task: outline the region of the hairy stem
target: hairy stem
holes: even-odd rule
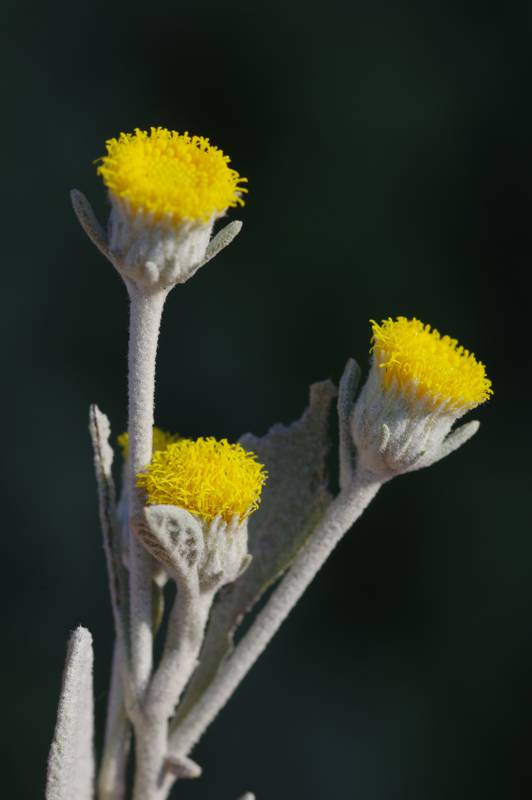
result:
[[[159,330],[166,291],[146,292],[127,282],[130,299],[130,327],[128,365],[128,379],[129,493],[129,507],[130,521],[134,519],[140,511],[142,501],[135,483],[136,474],[150,462],[152,455],[152,431],[154,419],[155,363]],[[152,607],[152,568],[151,557],[136,537],[130,523],[129,542],[130,597],[130,632],[131,666],[134,690],[139,702],[145,691],[151,674],[153,658]]]
[[[165,764],[168,753],[168,720],[173,713],[181,695],[196,666],[212,601],[212,594],[202,594],[195,588],[180,583],[178,593],[175,599],[161,662],[152,680],[146,696],[143,719],[137,730],[138,743],[136,752],[137,760],[134,800],[164,800],[173,782],[165,772]]]
[[[165,723],[174,712],[183,691],[196,667],[200,650],[203,642],[206,624],[213,598],[212,594],[205,594],[198,591],[183,591],[184,586],[180,583],[170,619],[164,650],[160,663],[150,685],[146,698],[145,709],[149,716],[164,718]]]
[[[363,512],[382,484],[375,475],[361,470],[356,470],[350,485],[344,488],[331,504],[304,548],[297,557],[293,564],[232,654],[220,668],[218,674],[189,714],[171,736],[170,753],[180,756],[187,755],[228,700],[269,642],[342,537]]]
[[[160,724],[161,720],[145,717],[142,722],[138,722],[135,727],[136,746],[135,750],[136,762],[135,780],[133,795],[133,800],[165,800],[168,790],[165,780],[164,764],[167,751],[167,726]]]
[[[130,654],[133,689],[137,706],[141,708],[151,675],[153,666],[152,592],[153,569],[151,557],[135,535],[134,524],[142,509],[143,500],[136,486],[136,476],[152,459],[152,432],[154,421],[155,367],[157,345],[162,311],[167,292],[159,290],[151,293],[127,281],[130,303],[130,328],[128,362],[128,490],[129,532],[128,539],[130,584]],[[142,712],[134,716],[136,766],[134,792],[134,800],[158,800],[164,796],[157,791],[163,766],[159,754],[166,751],[167,741],[166,725],[154,726]]]
[[[105,736],[102,760],[98,778],[98,800],[124,800],[126,793],[126,770],[131,738],[131,727],[125,708],[120,647],[119,643],[115,641],[113,656],[111,679],[107,711]]]

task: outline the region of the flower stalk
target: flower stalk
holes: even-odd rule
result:
[[[194,593],[186,599],[180,594],[179,601],[175,601],[169,625],[162,660],[151,682],[144,709],[143,719],[137,727],[137,737],[142,743],[136,754],[138,762],[134,794],[134,800],[162,800],[167,797],[169,786],[166,767],[168,752],[168,721],[173,713],[181,694],[196,666],[203,639],[206,622],[213,597],[203,597]]]
[[[379,490],[382,482],[377,476],[364,470],[357,470],[354,475],[350,486],[341,491],[327,510],[323,518],[263,609],[259,612],[250,629],[241,640],[233,653],[219,671],[215,679],[189,714],[172,734],[170,744],[172,754],[181,756],[188,755],[266,647],[281,625],[341,539],[360,516]]]
[[[142,702],[152,670],[153,657],[152,602],[152,558],[135,536],[132,522],[142,509],[143,501],[136,483],[136,475],[150,462],[152,454],[152,433],[154,418],[155,373],[157,345],[163,308],[168,291],[158,289],[150,293],[132,282],[126,281],[130,300],[130,324],[128,366],[128,442],[129,452],[128,467],[130,531],[129,545],[130,599],[130,631],[131,665],[133,684],[138,701]]]

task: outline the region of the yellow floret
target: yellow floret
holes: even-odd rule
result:
[[[230,444],[226,439],[218,440],[212,437],[202,438],[196,440],[182,439],[167,446],[166,450],[156,452],[146,471],[137,476],[137,486],[145,490],[149,505],[176,505],[207,520],[211,520],[219,515],[228,523],[234,515],[244,519],[258,508],[262,488],[267,476],[262,465],[257,462],[255,454],[245,450],[238,444]]]
[[[247,190],[240,185],[247,180],[229,166],[230,158],[203,137],[152,127],[149,132],[137,129],[132,133],[122,133],[106,142],[107,154],[101,158],[97,171],[112,195],[125,201],[134,213],[142,212],[149,214],[155,221],[163,219],[176,223],[184,220],[206,221],[214,215],[220,215],[229,207],[244,204],[240,195]]]
[[[179,440],[180,438],[179,434],[171,434],[157,427],[153,427],[152,434],[152,454],[160,450],[164,450],[169,444]],[[128,457],[129,446],[128,439],[128,433],[126,431],[117,437],[117,442],[122,451],[124,461],[126,461]]]
[[[372,349],[377,364],[383,371],[383,384],[385,388],[396,387],[414,400],[419,400],[433,408],[445,404],[450,410],[466,411],[486,401],[493,393],[491,381],[487,378],[484,365],[476,360],[475,356],[447,335],[441,336],[438,331],[414,318],[397,317],[395,321],[389,318],[378,324],[372,320]]]

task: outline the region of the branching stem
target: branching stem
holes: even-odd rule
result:
[[[161,317],[167,290],[157,290],[151,293],[126,280],[130,301],[130,326],[128,364],[128,488],[129,522],[130,624],[130,653],[133,688],[138,706],[142,707],[153,668],[152,589],[153,570],[152,558],[135,535],[134,522],[141,512],[142,499],[136,486],[136,476],[152,459],[152,433],[154,417],[155,371],[157,346]],[[156,800],[164,796],[156,791],[162,770],[167,747],[167,722],[156,724],[140,712],[133,720],[135,731],[136,770],[134,788],[134,800]]]
[[[153,677],[146,696],[143,719],[137,726],[137,767],[134,800],[165,800],[173,782],[174,776],[168,776],[165,767],[168,751],[168,720],[173,713],[181,695],[196,666],[204,635],[205,627],[212,600],[212,594],[203,594],[191,587],[186,592],[184,584],[180,584],[169,623],[164,652],[159,666]]]
[[[170,741],[170,753],[177,756],[187,755],[192,749],[258,658],[330,554],[342,537],[363,512],[382,484],[373,474],[357,469],[350,485],[342,490],[331,504],[306,545],[297,557],[293,564],[232,654],[222,666],[210,686],[173,734]]]

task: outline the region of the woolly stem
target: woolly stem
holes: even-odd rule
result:
[[[154,421],[155,368],[160,323],[167,290],[148,291],[126,279],[130,302],[130,322],[128,364],[128,478],[130,605],[130,650],[132,681],[137,703],[141,705],[150,679],[153,666],[152,592],[153,569],[151,557],[135,535],[134,526],[143,506],[143,499],[136,485],[136,476],[152,459],[152,432]],[[153,754],[166,753],[167,735],[166,725],[154,725],[142,714],[134,714],[136,766],[134,800],[159,800],[157,789],[163,762]]]
[[[136,746],[135,750],[136,768],[133,800],[163,800],[167,797],[168,789],[165,783],[164,767],[167,750],[167,724],[162,725],[159,719],[151,719],[146,717],[135,726]]]
[[[170,753],[177,755],[187,755],[195,745],[263,651],[339,541],[363,512],[378,490],[382,482],[373,474],[357,468],[349,486],[342,490],[328,508],[307,544],[299,554],[289,570],[232,654],[222,666],[213,681],[188,715],[174,732],[170,740]]]
[[[165,773],[165,764],[168,753],[168,720],[173,713],[181,695],[197,664],[209,611],[212,604],[213,594],[200,594],[197,588],[180,582],[169,625],[163,656],[146,695],[143,719],[137,727],[136,774],[133,800],[164,800],[173,782]]]
[[[184,586],[180,582],[178,593],[175,599],[170,620],[163,654],[159,665],[150,685],[145,702],[145,709],[148,716],[161,717],[166,721],[174,712],[183,691],[197,665],[199,653],[203,642],[206,624],[213,598],[212,593],[204,594],[197,591],[184,591]]]
[[[152,607],[152,568],[151,557],[136,537],[131,523],[141,510],[142,501],[135,483],[136,476],[152,459],[152,431],[154,419],[155,363],[160,322],[167,290],[160,290],[150,293],[127,281],[130,303],[130,325],[128,367],[128,389],[129,507],[130,521],[129,544],[130,594],[130,631],[131,665],[134,690],[139,701],[145,692],[152,669],[153,656]]]
[[[131,729],[124,702],[124,690],[122,680],[122,668],[119,642],[115,642],[112,665],[111,680],[108,703],[103,756],[98,778],[98,800],[124,800],[126,791],[126,771],[131,735]]]

